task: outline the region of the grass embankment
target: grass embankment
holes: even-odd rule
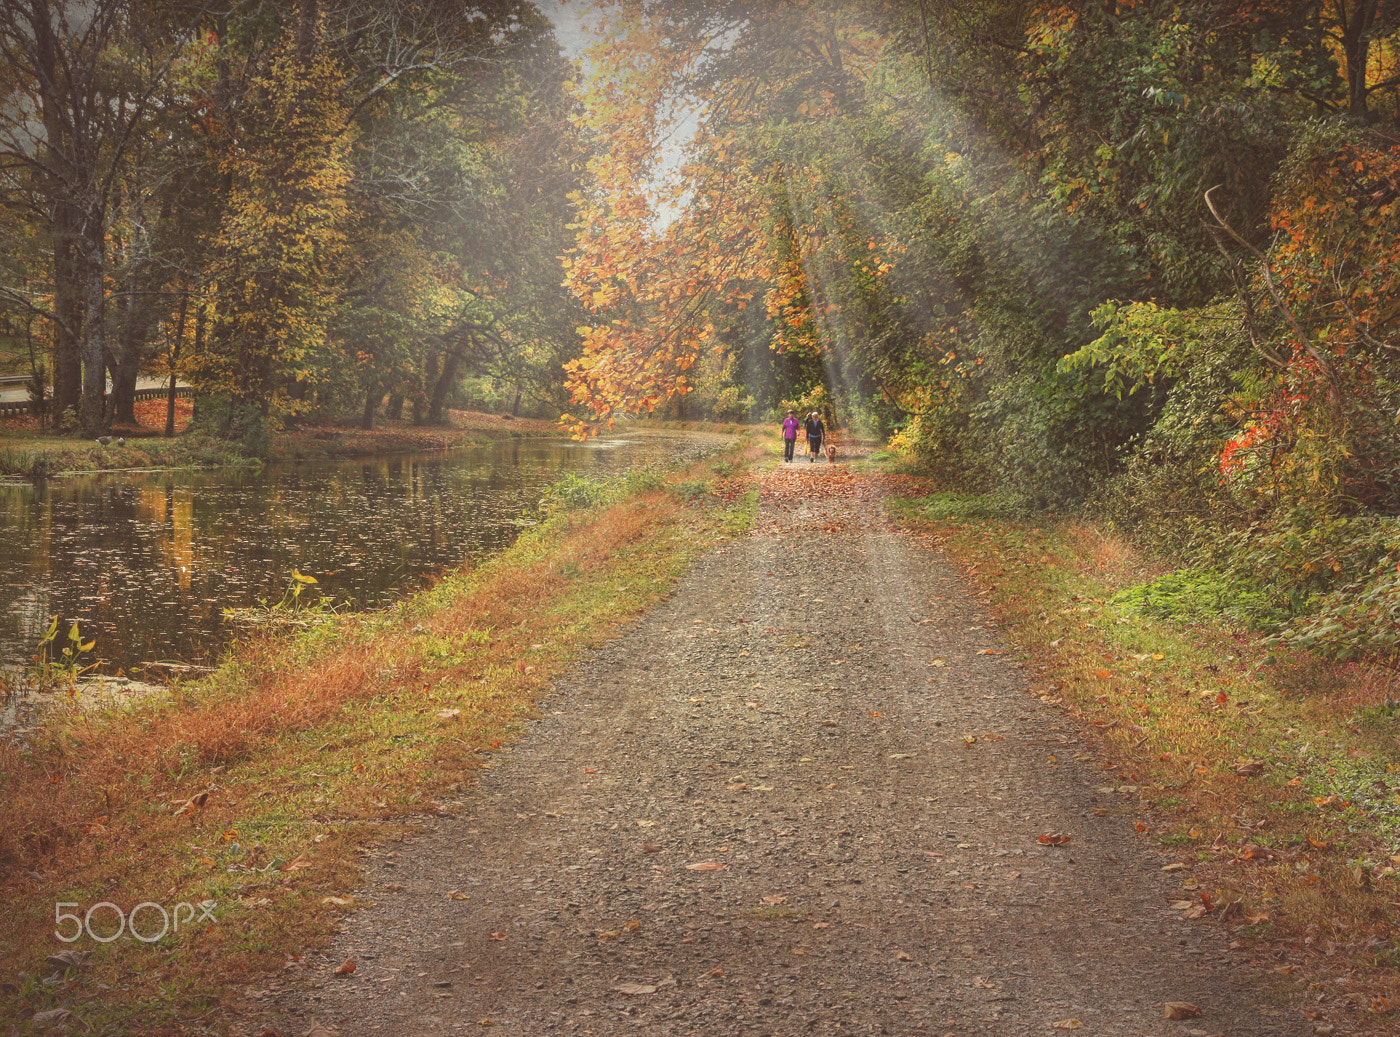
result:
[[[235,446],[210,437],[182,436],[170,439],[158,438],[129,439],[125,446],[109,445],[66,437],[26,436],[22,437],[4,436],[0,441],[0,475],[28,478],[45,478],[61,474],[102,471],[234,467],[256,467],[260,462],[241,453]]]
[[[256,466],[262,459],[250,458],[235,445],[213,437],[182,432],[169,440],[152,433],[156,426],[141,409],[154,401],[138,403],[138,426],[113,429],[112,436],[126,438],[123,447],[67,436],[47,435],[29,418],[0,421],[0,475],[40,478],[61,474],[95,471]],[[563,434],[557,422],[453,410],[447,426],[417,426],[404,422],[383,423],[367,431],[351,425],[302,425],[273,436],[266,459],[276,461],[352,458],[440,450],[495,441],[505,438],[559,437]],[[188,420],[188,409],[178,427],[183,429]]]
[[[363,848],[404,836],[416,815],[452,809],[446,802],[470,787],[474,770],[491,766],[491,751],[518,734],[542,690],[582,651],[666,593],[697,551],[748,523],[757,496],[732,476],[746,467],[743,456],[705,461],[668,478],[638,477],[604,503],[555,514],[493,561],[456,575],[386,612],[335,619],[289,638],[265,637],[236,647],[214,676],[175,688],[168,702],[106,716],[74,715],[51,724],[31,748],[0,747],[0,897],[9,908],[0,919],[0,1014],[27,1027],[39,1013],[68,1009],[88,1032],[177,1032],[193,1020],[219,1028],[236,1025],[236,991],[324,939],[349,902]],[[204,920],[147,945],[127,935],[105,946],[84,935],[73,947],[93,952],[81,967],[45,964],[44,958],[66,948],[54,935],[56,903],[78,916],[103,901],[128,912],[143,901],[166,907],[215,900],[215,922]],[[114,911],[103,907],[89,924],[103,936],[117,929]],[[138,919],[143,936],[159,932],[162,916],[150,907]]]
[[[959,560],[1022,650],[1039,697],[1075,718],[1102,752],[1098,792],[1102,807],[1131,817],[1140,832],[1181,856],[1181,913],[1225,927],[1238,951],[1252,952],[1260,972],[1289,973],[1305,984],[1313,1015],[1345,1006],[1362,1029],[1393,1032],[1400,1003],[1400,874],[1400,691],[1394,674],[1375,667],[1326,663],[1303,655],[1272,653],[1259,636],[1205,623],[1185,623],[1142,616],[1141,595],[1118,595],[1167,571],[1124,541],[1079,521],[1036,525],[999,516],[982,501],[923,489],[890,504],[897,519],[930,535]]]

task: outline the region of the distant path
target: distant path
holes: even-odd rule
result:
[[[528,736],[481,776],[461,815],[431,821],[426,834],[373,861],[361,898],[374,903],[350,918],[332,953],[310,961],[311,990],[264,992],[266,1008],[283,1033],[428,1034],[475,1032],[534,1034],[1050,1034],[1078,1019],[1082,1035],[1302,1035],[1298,1013],[1251,1003],[1264,995],[1238,983],[1220,932],[1170,909],[1184,878],[1094,789],[1100,782],[1069,725],[1029,694],[1024,676],[953,566],[918,538],[886,528],[878,479],[853,477],[844,467],[796,463],[768,474],[754,533],[704,557],[672,596],[557,687]],[[1205,1011],[1187,1022],[1164,1019],[1163,1002],[1190,1001]],[[353,955],[359,968],[348,979],[330,976],[334,964]],[[1038,843],[1047,834],[1070,835],[1063,847]]]

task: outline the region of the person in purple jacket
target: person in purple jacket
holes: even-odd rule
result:
[[[801,424],[795,416],[795,411],[789,410],[782,426],[785,454],[785,462],[792,462],[799,429],[801,428]]]

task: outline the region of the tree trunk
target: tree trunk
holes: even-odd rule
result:
[[[202,355],[208,320],[208,308],[207,303],[201,303],[196,312],[192,351],[197,363]],[[196,386],[192,391],[192,405],[191,422],[194,423],[199,418],[201,407],[200,389]]]
[[[54,328],[53,414],[59,416],[69,407],[76,411],[81,402],[82,382],[81,355],[78,334],[82,325],[83,309],[81,287],[75,240],[78,228],[77,208],[70,202],[56,203],[52,230],[54,251],[52,264],[55,313],[59,319]]]
[[[390,395],[385,408],[385,417],[389,420],[397,421],[402,419],[403,409],[405,399],[403,393],[394,393]]]
[[[1369,117],[1367,79],[1369,57],[1370,33],[1376,21],[1380,0],[1359,0],[1349,20],[1341,8],[1341,33],[1346,66],[1345,71],[1348,87],[1348,111],[1354,117],[1364,121]]]
[[[128,362],[128,344],[123,333],[122,353],[112,372],[111,412],[115,423],[136,424],[134,408],[137,376],[137,368]]]
[[[432,353],[425,359],[423,376],[421,385],[425,387],[429,385],[437,386],[439,379],[439,370],[440,358],[436,353]],[[428,415],[425,410],[425,399],[422,391],[415,391],[412,400],[412,421],[415,426],[420,426],[428,423]]]
[[[427,418],[429,424],[443,424],[446,399],[455,383],[461,363],[461,357],[455,353],[449,353],[444,360],[443,366],[432,393]]]
[[[156,315],[155,295],[146,290],[154,286],[148,272],[142,272],[146,275],[135,277],[133,284],[138,291],[128,294],[120,338],[121,348],[116,368],[113,373],[113,411],[117,422],[135,423],[134,403],[138,377]]]
[[[297,44],[298,57],[302,65],[306,65],[314,54],[319,40],[319,21],[318,0],[300,0],[300,5]]]
[[[83,254],[85,281],[84,316],[81,344],[82,370],[82,396],[79,415],[82,432],[85,436],[96,437],[107,433],[111,419],[106,403],[105,305],[105,226],[100,205],[92,204],[84,220],[83,232]]]
[[[29,20],[33,33],[33,60],[43,87],[39,92],[49,169],[43,176],[45,199],[51,207],[53,260],[54,310],[58,320],[55,327],[53,412],[59,418],[67,408],[79,409],[82,391],[81,348],[80,338],[83,314],[83,288],[78,247],[82,215],[74,199],[73,188],[77,182],[71,162],[72,153],[60,84],[64,82],[58,44],[54,36],[54,23],[46,7],[34,7]]]
[[[365,404],[360,423],[360,428],[367,431],[373,428],[375,412],[382,393],[376,381],[366,392]]]
[[[511,412],[511,416],[518,417],[522,400],[523,391],[520,383],[518,381],[515,386],[515,392]]]
[[[170,373],[164,434],[166,438],[173,438],[175,431],[175,415],[177,392],[178,364],[185,331],[189,296],[187,291],[182,293],[175,335],[170,356]]]

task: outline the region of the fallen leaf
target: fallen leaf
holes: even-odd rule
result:
[[[210,794],[207,790],[198,793],[181,803],[174,812],[178,814],[190,813],[196,809],[202,808],[207,804]]]
[[[349,907],[355,903],[354,897],[346,897],[329,896],[322,898],[321,904]]]
[[[995,989],[995,983],[984,977],[976,977],[973,982],[974,986],[986,989]]]
[[[447,899],[460,900],[469,900],[469,895],[457,890],[453,890],[445,895]]]
[[[696,871],[716,871],[725,868],[724,864],[711,861],[685,865],[685,870]]]
[[[452,719],[460,716],[461,712],[460,708],[451,708],[438,711],[437,716],[440,719]]]
[[[342,964],[333,971],[333,975],[348,975],[353,974],[356,970],[356,964],[353,958],[347,958]]]
[[[929,666],[941,668],[946,667],[946,660],[942,658],[936,658],[928,663]]]
[[[1201,1014],[1202,1009],[1190,1002],[1171,1001],[1164,1003],[1164,1018],[1172,1020],[1181,1020],[1195,1017]]]
[[[338,1037],[339,1031],[333,1028],[327,1026],[314,1019],[307,1031],[305,1031],[300,1037]]]
[[[659,823],[653,820],[636,820],[636,826],[644,828],[652,828],[657,827]]]
[[[1083,1024],[1081,1020],[1073,1018],[1058,1020],[1051,1023],[1051,1028],[1065,1030],[1072,1030],[1081,1028]]]
[[[1065,834],[1044,834],[1037,837],[1038,842],[1045,845],[1058,846],[1062,846],[1067,844],[1071,841],[1072,836]]]
[[[91,953],[90,951],[82,951],[74,949],[69,949],[47,956],[45,962],[61,969],[73,968],[78,970],[85,964]]]
[[[610,988],[615,992],[630,996],[653,994],[657,991],[657,986],[653,984],[646,984],[630,982],[626,982]]]
[[[507,934],[504,932],[488,932],[487,935],[490,940],[497,941],[503,941],[507,938]]]
[[[915,959],[900,948],[895,954],[896,960],[903,961],[912,961]]]
[[[662,847],[658,845],[652,845],[644,844],[641,849],[645,853],[656,853],[662,851]]]
[[[1242,777],[1254,777],[1262,773],[1265,768],[1265,764],[1261,761],[1257,760],[1251,760],[1240,764],[1235,769],[1236,775]]]
[[[761,903],[766,905],[773,906],[779,905],[787,903],[789,899],[788,895],[780,894],[761,897]]]
[[[285,872],[289,872],[311,868],[314,863],[304,855],[299,855],[284,866],[282,870]]]

